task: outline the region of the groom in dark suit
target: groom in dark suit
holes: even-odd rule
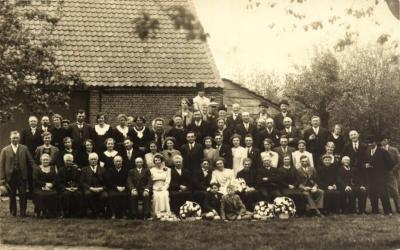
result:
[[[0,157],[0,186],[5,186],[9,194],[10,202],[9,207],[10,213],[15,217],[17,213],[16,197],[17,189],[19,194],[20,214],[22,217],[26,216],[27,200],[26,194],[28,174],[28,168],[31,167],[31,168],[35,167],[34,161],[27,147],[19,143],[20,141],[20,135],[18,131],[12,131],[10,135],[11,144],[5,147],[1,150]]]
[[[180,150],[183,158],[183,168],[192,172],[200,170],[200,167],[201,161],[203,157],[203,149],[202,144],[196,142],[196,137],[194,132],[192,131],[188,131],[186,137],[187,143],[183,145],[182,146]]]
[[[324,152],[325,146],[329,132],[324,128],[320,127],[320,117],[314,115],[311,119],[311,123],[312,127],[305,130],[304,133],[304,138],[306,142],[306,146],[309,152],[313,154],[313,159],[315,163],[319,162],[319,160],[321,156]]]

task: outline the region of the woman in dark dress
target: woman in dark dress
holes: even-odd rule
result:
[[[116,150],[115,149],[115,140],[112,138],[107,138],[105,142],[106,150],[100,156],[100,161],[104,163],[104,165],[105,169],[109,169],[113,167],[114,165],[113,160],[116,155],[118,155],[118,151]]]
[[[155,139],[154,137],[154,133],[144,124],[146,124],[146,120],[143,116],[139,116],[134,119],[135,125],[134,125],[130,135],[134,145],[134,147],[138,149],[140,153],[140,156],[143,157],[147,152],[148,146],[149,148],[149,143]]]
[[[90,165],[88,160],[89,154],[94,152],[94,145],[93,140],[89,139],[88,139],[83,142],[84,147],[84,150],[79,152],[78,157],[75,162],[78,166],[80,168],[82,168]]]
[[[55,167],[50,165],[51,158],[49,154],[45,153],[41,155],[40,160],[41,164],[33,170],[33,183],[34,187],[33,194],[33,199],[35,206],[35,212],[38,217],[48,217],[52,218],[57,216],[59,209],[59,202],[58,195],[56,189],[58,183],[56,170]]]
[[[65,166],[64,162],[64,158],[63,158],[65,154],[72,154],[74,158],[74,159],[78,159],[79,155],[78,151],[73,149],[72,146],[72,139],[69,137],[65,137],[63,140],[63,149],[58,153],[57,157],[56,164],[59,170]]]
[[[342,134],[342,126],[339,124],[335,124],[331,132],[328,136],[327,138],[327,142],[331,141],[332,142],[335,144],[334,155],[338,155],[340,156],[343,152],[344,147],[345,143],[345,140]]]
[[[124,144],[123,142],[125,138],[126,138],[133,133],[132,132],[127,123],[127,116],[124,114],[120,114],[117,116],[118,124],[115,128],[114,132],[114,136],[111,138],[114,138],[115,142],[115,148],[117,151],[121,151],[124,150]]]
[[[62,125],[62,116],[58,114],[54,114],[52,117],[53,125],[49,130],[49,131],[52,135],[52,144],[56,147],[60,149],[58,150],[62,150],[64,149],[64,145],[63,142],[64,138],[70,136],[68,133],[69,133],[69,131],[63,128]]]
[[[106,123],[106,118],[104,114],[103,113],[99,113],[96,117],[96,121],[97,123],[94,127],[94,135],[93,139],[94,145],[94,151],[99,154],[100,154],[106,150],[106,148],[104,144],[104,141],[108,138],[114,138],[114,130],[110,125]]]

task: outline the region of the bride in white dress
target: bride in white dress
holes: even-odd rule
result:
[[[153,192],[153,200],[152,204],[153,212],[153,216],[158,216],[156,215],[162,212],[170,212],[169,194],[168,189],[170,184],[171,176],[171,172],[169,168],[165,166],[164,161],[164,156],[158,153],[154,157],[154,167],[150,169],[151,174],[151,178],[153,185],[152,184]]]
[[[243,165],[243,161],[247,156],[247,152],[245,148],[240,145],[241,140],[241,136],[237,134],[234,134],[231,138],[232,145],[233,145],[232,149],[233,163],[232,169],[234,170],[234,175],[236,178],[236,174],[244,168]]]

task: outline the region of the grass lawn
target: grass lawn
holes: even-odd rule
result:
[[[207,221],[185,222],[170,222],[121,220],[59,219],[13,218],[7,214],[8,202],[0,202],[0,217],[1,239],[3,244],[20,245],[63,246],[92,246],[129,249],[216,249],[220,250],[243,249],[361,249],[400,249],[400,215],[395,215],[391,217],[377,216],[349,216],[339,215],[322,218],[298,218],[285,221],[275,220],[264,222],[211,222]]]

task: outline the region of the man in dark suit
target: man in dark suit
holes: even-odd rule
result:
[[[166,137],[171,137],[175,138],[175,143],[174,147],[177,149],[180,149],[182,145],[186,143],[186,129],[184,128],[183,119],[181,115],[175,115],[173,119],[174,123],[173,122],[173,127],[166,133]]]
[[[30,153],[28,148],[24,145],[20,144],[20,135],[18,131],[11,131],[10,138],[11,144],[5,147],[1,150],[0,157],[0,186],[5,186],[9,194],[10,202],[9,207],[10,213],[14,216],[18,215],[17,214],[16,194],[18,190],[19,197],[20,211],[20,216],[26,216],[27,200],[26,193],[28,174],[28,168],[36,167],[34,161]]]
[[[189,200],[192,200],[191,181],[191,177],[189,171],[183,168],[182,156],[176,154],[173,158],[174,166],[171,170],[171,179],[169,187],[170,202],[171,206],[171,211],[175,213],[175,214],[179,214],[179,207]]]
[[[277,168],[273,168],[271,164],[271,157],[265,157],[261,160],[263,161],[263,166],[259,170],[256,177],[257,189],[260,193],[261,199],[267,201],[272,202],[276,197],[281,196],[280,189],[280,183],[283,177],[281,173]]]
[[[258,145],[258,130],[256,125],[250,122],[250,116],[249,112],[243,112],[242,115],[242,122],[236,125],[235,129],[234,131],[242,137],[240,138],[245,138],[246,135],[250,134],[255,141],[255,145]],[[241,143],[243,147],[244,145],[244,141],[242,139]]]
[[[125,140],[123,141],[125,149],[121,152],[120,153],[123,159],[123,164],[124,168],[128,171],[133,168],[135,167],[135,159],[140,156],[141,152],[140,153],[138,149],[134,149],[132,140],[128,137],[123,139]]]
[[[192,172],[200,169],[200,164],[203,157],[203,148],[201,144],[196,142],[196,137],[194,132],[192,131],[188,131],[186,137],[187,143],[182,146],[180,150],[181,153],[183,158],[183,167],[187,170],[191,171]]]
[[[400,158],[398,149],[390,145],[389,144],[389,140],[386,136],[381,142],[382,148],[386,150],[389,154],[394,165],[393,169],[392,169],[389,174],[389,178],[388,189],[389,195],[394,201],[397,214],[398,213],[400,213],[400,204],[399,185],[399,181],[398,183],[399,176],[400,162]]]
[[[261,102],[259,105],[259,111],[256,116],[255,116],[253,120],[255,120],[254,121],[256,125],[259,119],[263,119],[265,120],[269,118],[271,118],[271,116],[268,112],[268,110],[269,106],[267,102]]]
[[[253,139],[251,135],[249,134],[244,137],[245,147],[245,148],[247,152],[247,157],[251,159],[251,167],[250,171],[254,174],[256,173],[258,169],[262,166],[262,163],[260,153],[261,153],[259,149],[253,146]]]
[[[30,116],[28,119],[29,127],[22,130],[21,135],[21,141],[20,143],[28,147],[29,151],[32,156],[34,156],[37,148],[38,147],[43,144],[42,136],[40,135],[44,132],[38,126],[38,118],[35,116]],[[28,174],[27,178],[29,195],[32,194],[33,188],[33,183],[32,176],[33,170],[29,165],[28,167]]]
[[[227,118],[226,124],[228,128],[233,129],[235,128],[238,123],[239,125],[242,121],[242,116],[240,112],[240,106],[238,103],[234,103],[233,105],[232,103],[232,112]]]
[[[191,174],[192,176],[192,185],[193,197],[194,201],[198,203],[204,208],[205,196],[206,198],[207,193],[207,189],[210,185],[212,175],[212,171],[210,170],[209,169],[210,163],[207,159],[203,159],[201,163],[201,169],[196,171]]]
[[[274,121],[272,118],[268,118],[266,121],[266,127],[259,132],[259,139],[258,143],[260,150],[263,150],[264,148],[264,140],[267,138],[271,139],[273,143],[274,148],[275,147],[279,146],[279,142],[280,134],[278,130],[274,128]]]
[[[393,168],[394,165],[392,161],[388,152],[380,147],[377,146],[377,139],[373,136],[368,137],[368,148],[364,156],[364,167],[366,171],[368,183],[369,196],[371,201],[372,213],[377,214],[379,213],[379,209],[378,202],[380,198],[382,204],[385,215],[391,215],[392,213],[388,191],[388,184],[390,172]]]
[[[304,138],[306,142],[306,146],[309,152],[313,154],[314,162],[315,163],[319,162],[320,157],[324,153],[324,149],[327,141],[326,141],[329,134],[328,130],[324,128],[320,127],[320,118],[317,116],[313,116],[311,119],[311,123],[312,127],[305,130],[304,133]]]
[[[108,195],[106,191],[106,177],[105,168],[101,167],[100,168],[98,155],[95,153],[90,153],[88,158],[90,165],[85,167],[80,171],[82,172],[80,181],[83,189],[84,195],[84,199],[86,202],[88,207],[92,212],[91,216],[96,217],[101,215],[105,216],[105,209],[108,198]]]
[[[276,129],[279,131],[283,129],[284,129],[284,125],[283,120],[285,117],[289,117],[291,118],[293,122],[293,126],[295,126],[294,118],[288,109],[289,108],[289,104],[287,100],[281,100],[279,104],[280,106],[280,113],[276,114],[274,117],[274,121]]]
[[[280,131],[280,135],[285,135],[288,139],[288,144],[290,147],[297,148],[298,144],[298,142],[301,138],[301,131],[292,125],[292,119],[289,117],[285,117],[283,120],[284,127],[285,128]]]
[[[211,136],[212,133],[210,124],[202,119],[202,115],[200,111],[199,110],[195,110],[193,113],[193,119],[192,123],[188,126],[188,131],[192,131],[195,133],[196,137],[196,142],[203,144],[204,137],[209,136]]]
[[[232,150],[229,144],[224,144],[223,142],[223,138],[220,134],[216,134],[214,138],[215,143],[215,147],[219,152],[219,156],[224,158],[226,162],[226,166],[224,167],[232,169],[233,165],[233,161]]]
[[[233,134],[233,131],[229,128],[226,126],[224,118],[218,118],[217,120],[217,124],[216,128],[213,132],[213,136],[215,139],[216,134],[221,134],[223,139],[223,143],[229,145],[230,145],[230,138]]]
[[[280,137],[280,146],[278,147],[276,147],[272,150],[279,154],[279,159],[278,166],[282,166],[283,164],[283,158],[286,156],[290,156],[292,159],[292,153],[297,150],[296,149],[292,147],[288,146],[288,142],[289,142],[288,138],[284,135]]]
[[[86,114],[84,110],[78,110],[77,114],[76,115],[76,121],[71,127],[71,136],[73,143],[73,147],[75,150],[82,151],[84,150],[83,146],[83,142],[88,139],[92,139],[93,137],[93,130],[91,126],[85,122],[86,116]]]
[[[135,160],[136,167],[128,171],[127,186],[128,190],[130,193],[131,217],[134,218],[138,218],[138,204],[139,200],[143,200],[143,218],[145,219],[150,218],[150,195],[151,185],[150,172],[148,168],[144,167],[144,162],[142,158],[138,157]]]
[[[117,218],[121,218],[126,214],[128,206],[128,200],[130,193],[127,188],[127,179],[128,171],[123,168],[123,160],[121,156],[118,155],[114,157],[113,162],[114,166],[106,170],[107,187],[109,202],[109,206],[111,213],[113,219]]]

